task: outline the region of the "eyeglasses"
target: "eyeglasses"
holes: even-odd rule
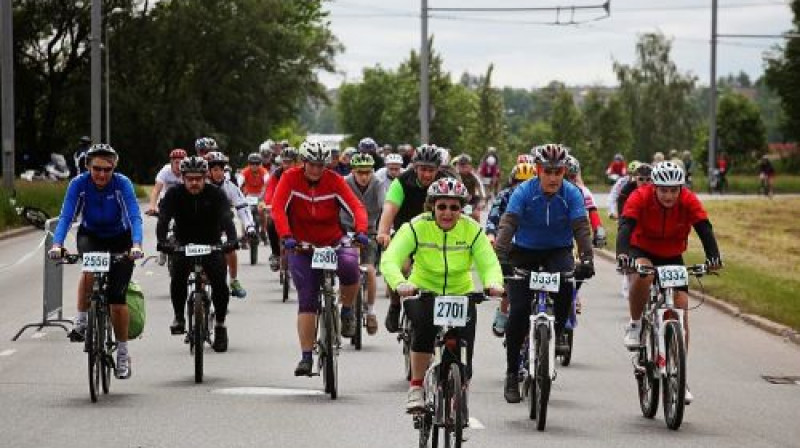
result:
[[[446,205],[448,204],[436,204],[436,209],[440,211],[444,211],[449,209],[449,211],[454,212],[460,211],[462,209],[460,205],[454,204]]]
[[[94,164],[91,168],[92,171],[100,173],[110,173],[113,169],[113,167],[104,167],[94,166]]]
[[[197,183],[202,182],[205,180],[205,176],[190,176],[184,175],[183,177],[184,183],[188,183],[197,182]]]

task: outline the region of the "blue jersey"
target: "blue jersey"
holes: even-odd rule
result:
[[[587,216],[583,196],[579,188],[569,182],[564,181],[558,191],[553,195],[547,195],[542,191],[539,178],[535,178],[524,182],[513,191],[506,212],[517,215],[518,227],[513,240],[514,244],[520,247],[528,249],[548,249],[572,247],[574,236],[571,223],[576,220]]]
[[[142,220],[139,207],[131,181],[122,174],[114,173],[107,186],[99,190],[92,181],[88,172],[75,177],[69,184],[62,207],[58,224],[54,234],[54,243],[62,246],[72,222],[77,214],[81,214],[81,226],[99,238],[109,238],[131,231],[133,244],[142,244]]]
[[[488,214],[484,232],[488,235],[497,235],[499,227],[499,223],[502,215],[506,211],[511,195],[516,187],[516,184],[500,191],[495,198]]]

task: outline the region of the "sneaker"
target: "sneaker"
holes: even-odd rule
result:
[[[575,306],[575,313],[579,315],[582,313],[582,302],[580,296],[577,296]]]
[[[508,314],[501,311],[499,307],[496,310],[494,320],[492,326],[492,330],[495,336],[499,337],[503,337],[505,333],[506,328],[508,321]]]
[[[555,354],[558,356],[565,356],[569,353],[570,349],[566,333],[558,334],[556,336]]]
[[[312,376],[313,359],[304,360],[306,359],[301,359],[296,368],[294,372],[294,376]]]
[[[271,271],[276,272],[280,269],[280,257],[276,255],[270,255],[269,259],[269,263]]]
[[[122,380],[130,378],[132,373],[131,364],[131,359],[128,353],[124,353],[118,352],[115,373],[115,378]]]
[[[423,388],[419,386],[410,386],[408,393],[408,398],[406,408],[406,412],[411,413],[417,412],[423,410],[425,401],[424,392]]]
[[[247,293],[241,285],[238,279],[233,279],[230,284],[231,295],[240,299],[244,299],[246,297]]]
[[[342,315],[340,316],[341,326],[341,335],[346,338],[352,338],[355,334],[356,330],[356,326],[355,317],[351,312],[348,316]]]
[[[624,340],[624,345],[630,350],[637,350],[640,346],[640,342],[641,324],[630,322],[626,327],[625,331]]]
[[[399,331],[401,306],[398,304],[391,304],[387,313],[385,321],[385,326],[388,332],[392,333],[396,333]]]
[[[688,384],[686,385],[684,401],[685,405],[689,405],[691,404],[693,400],[693,396],[690,391],[689,388]]]
[[[185,333],[185,321],[178,319],[174,319],[172,325],[171,323],[170,330],[172,335],[177,335]]]
[[[160,252],[158,258],[157,262],[159,266],[164,266],[167,262],[167,254],[163,252]]]
[[[87,328],[87,322],[76,321],[72,330],[67,335],[70,342],[85,342],[85,336]]]
[[[212,345],[213,350],[216,352],[223,352],[227,351],[228,345],[227,328],[224,326],[216,325],[214,331],[215,336]]]
[[[509,403],[518,403],[522,401],[519,389],[518,378],[518,373],[507,373],[504,386],[504,396],[505,400]]]
[[[375,335],[378,330],[378,323],[377,316],[373,314],[367,314],[366,321],[366,330],[369,335]]]

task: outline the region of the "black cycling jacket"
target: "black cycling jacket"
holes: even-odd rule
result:
[[[223,191],[219,188],[211,184],[206,184],[201,192],[195,195],[191,194],[184,185],[180,184],[168,190],[160,204],[156,235],[159,242],[165,242],[170,221],[174,219],[175,223],[174,231],[176,240],[180,245],[193,244],[219,244],[221,240],[221,235],[224,231],[228,241],[236,241],[237,235],[231,210],[231,205]]]

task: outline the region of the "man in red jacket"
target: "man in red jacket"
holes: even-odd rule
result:
[[[300,242],[309,243],[316,247],[338,246],[344,235],[339,218],[340,208],[354,216],[356,236],[355,240],[360,245],[368,246],[366,209],[341,176],[326,168],[331,158],[331,151],[320,142],[306,140],[301,145],[300,152],[304,160],[303,166],[289,169],[281,177],[272,201],[272,216],[278,234],[289,252],[289,268],[298,294],[299,310],[297,325],[302,357],[295,371],[295,376],[308,376],[312,374],[312,353],[315,335],[315,323],[317,310],[319,305],[317,297],[321,280],[321,271],[311,268],[312,254],[293,252]],[[340,283],[341,319],[341,332],[343,337],[352,337],[355,332],[355,319],[352,308],[359,284],[359,253],[357,248],[342,247],[337,250],[337,274]]]

